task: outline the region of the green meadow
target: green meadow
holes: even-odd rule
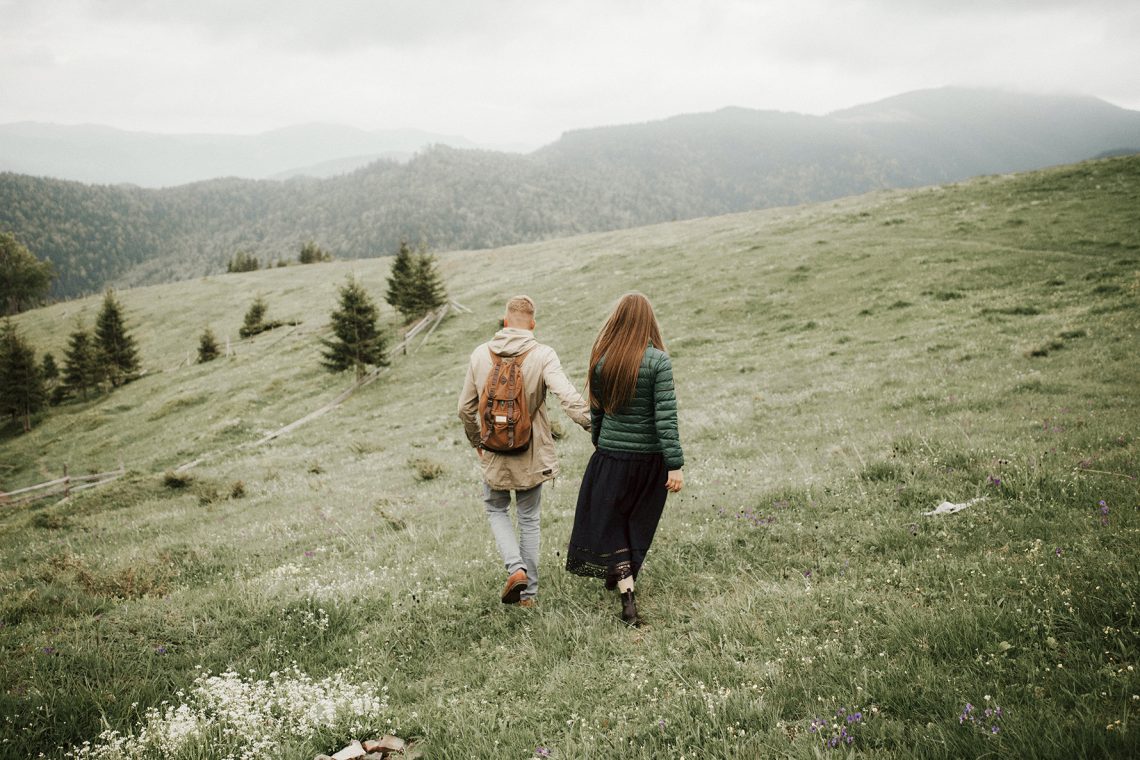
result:
[[[126,468],[123,479],[65,498],[0,509],[0,757],[305,758],[387,732],[412,740],[421,758],[1134,757],[1140,754],[1140,335],[1140,158],[1131,157],[969,182],[438,257],[451,296],[472,311],[455,314],[334,411],[261,446],[252,442],[334,399],[353,379],[321,370],[318,354],[339,285],[354,274],[381,305],[395,343],[401,327],[383,300],[389,258],[296,266],[118,292],[147,374],[108,395],[53,407],[27,435],[8,426],[0,439],[0,488],[9,491],[62,475]],[[590,452],[590,438],[555,409],[563,474],[544,491],[540,604],[532,611],[499,603],[503,573],[481,505],[478,469],[454,411],[469,352],[492,334],[506,297],[525,291],[539,303],[537,337],[553,346],[580,387],[592,338],[618,295],[636,288],[653,299],[675,367],[687,487],[671,498],[637,590],[645,627],[622,626],[616,596],[561,569],[580,477]],[[20,332],[58,360],[77,319],[92,323],[101,299],[92,297],[19,315]],[[300,323],[238,341],[242,315],[257,293],[269,303],[269,318]],[[232,356],[202,365],[187,362],[205,326],[231,341]],[[956,514],[923,516],[944,501],[971,504]]]

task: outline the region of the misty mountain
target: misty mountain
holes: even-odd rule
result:
[[[95,291],[107,283],[141,284],[222,272],[233,253],[241,249],[267,261],[295,259],[302,243],[311,239],[340,259],[392,254],[402,239],[437,249],[472,249],[761,208],[825,200],[877,189],[945,183],[981,174],[1009,172],[1075,162],[1109,152],[1140,147],[1140,115],[1091,98],[1033,96],[975,90],[945,89],[917,92],[823,116],[732,108],[639,124],[571,131],[550,145],[527,155],[437,146],[418,152],[405,163],[383,159],[351,173],[322,179],[299,177],[284,181],[221,179],[162,189],[96,186],[10,174],[0,175],[0,229],[9,229],[36,254],[52,260],[60,274],[54,293],[65,296]]]
[[[279,172],[264,178],[276,180],[286,180],[301,177],[326,178],[349,173],[373,163],[383,160],[404,163],[411,159],[414,153],[405,151],[389,151],[379,154],[369,154],[354,156],[348,156],[324,161]]]
[[[830,114],[829,119],[856,129],[891,152],[896,159],[916,168],[928,181],[950,181],[967,176],[1028,170],[1053,164],[1075,162],[1112,151],[1140,149],[1136,131],[1140,113],[1126,110],[1092,97],[1064,96],[1020,96],[1000,91],[948,88],[913,92]]]
[[[187,134],[160,134],[125,131],[97,125],[66,126],[29,122],[0,125],[0,171],[81,181],[96,184],[130,184],[155,188],[172,186],[221,177],[278,178],[285,176],[330,176],[338,169],[350,171],[380,158],[408,157],[427,145],[441,144],[470,149],[477,146],[465,138],[414,130],[388,130],[366,131],[344,126],[317,124],[294,126],[253,135]]]

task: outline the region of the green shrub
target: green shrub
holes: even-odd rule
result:
[[[174,490],[178,490],[188,488],[193,482],[193,477],[186,473],[181,473],[172,471],[168,471],[164,474],[162,482],[165,487]]]
[[[408,465],[412,468],[417,479],[421,481],[429,481],[440,477],[444,471],[443,465],[433,460],[426,458],[416,458],[409,461]]]

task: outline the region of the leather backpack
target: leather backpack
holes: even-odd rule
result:
[[[518,454],[528,450],[531,440],[531,416],[527,406],[522,368],[523,361],[533,348],[515,356],[503,356],[495,353],[488,348],[493,363],[479,398],[479,413],[481,448],[500,454]]]

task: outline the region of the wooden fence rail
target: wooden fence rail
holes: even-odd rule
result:
[[[121,463],[117,470],[107,472],[73,476],[69,474],[66,465],[62,477],[7,492],[0,491],[0,504],[14,506],[60,495],[67,497],[73,492],[104,484],[123,476],[127,470]],[[11,498],[17,496],[21,498]]]

